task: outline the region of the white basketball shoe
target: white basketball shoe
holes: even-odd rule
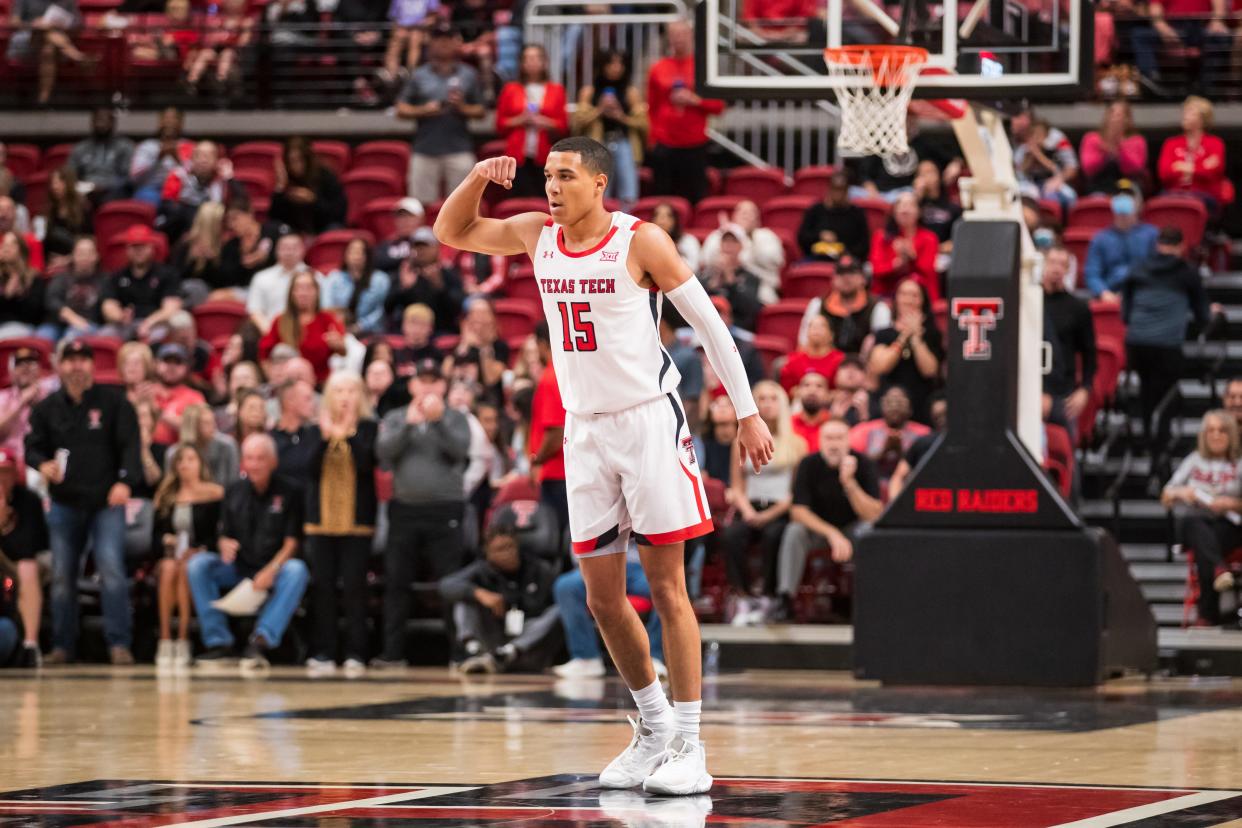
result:
[[[669,734],[652,731],[641,718],[637,719],[627,717],[633,728],[634,734],[628,747],[604,769],[599,778],[600,787],[622,789],[634,787],[644,783],[664,758],[669,741]]]
[[[707,792],[711,787],[714,780],[706,771],[705,748],[702,742],[688,742],[678,735],[669,743],[663,760],[643,783],[644,790],[650,793],[677,795],[701,794]]]

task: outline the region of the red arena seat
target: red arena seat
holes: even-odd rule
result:
[[[382,167],[394,172],[402,183],[401,194],[405,194],[405,182],[408,175],[410,159],[410,144],[405,141],[382,140],[363,143],[354,148],[351,169]]]
[[[13,175],[16,180],[21,181],[39,169],[40,151],[38,147],[32,144],[6,144],[7,156],[5,166]]]
[[[1187,251],[1194,251],[1202,241],[1208,218],[1207,210],[1202,201],[1192,196],[1169,195],[1156,197],[1147,202],[1142,209],[1142,220],[1157,227],[1169,225],[1174,226],[1182,231]]]
[[[236,301],[207,301],[196,306],[192,312],[195,319],[199,337],[208,341],[213,341],[217,338],[231,336],[249,317],[244,304]]]
[[[373,247],[375,243],[374,235],[364,230],[342,229],[327,231],[316,237],[307,250],[304,258],[308,265],[318,271],[325,274],[340,267],[345,248],[356,238],[361,238]]]
[[[1070,207],[1065,224],[1067,228],[1080,228],[1098,230],[1110,226],[1113,222],[1111,200],[1108,196],[1094,195],[1081,198]]]
[[[812,196],[791,195],[773,198],[761,205],[763,226],[773,229],[785,229],[796,233],[808,208],[818,200]]]
[[[668,203],[678,215],[683,229],[689,229],[693,209],[688,200],[678,196],[649,196],[640,199],[635,203],[630,211],[632,215],[645,221],[650,221],[656,207],[662,203]]]
[[[229,158],[233,165],[235,173],[244,170],[256,170],[268,173],[274,178],[276,162],[282,157],[283,147],[278,141],[254,141],[238,144],[229,151]]]
[[[785,194],[788,190],[783,170],[771,167],[754,167],[748,166],[731,169],[726,175],[724,181],[724,194],[741,196],[755,201],[761,205],[764,201]]]
[[[317,140],[312,142],[312,150],[319,162],[339,177],[349,168],[351,157],[350,147],[345,142],[328,140]]]
[[[793,185],[790,191],[790,195],[810,195],[818,199],[823,199],[830,178],[836,170],[833,166],[825,165],[800,168],[795,172]]]
[[[360,167],[356,166],[343,176],[341,181],[349,206],[349,224],[355,225],[364,207],[376,199],[386,197],[402,197],[405,193],[405,180],[389,168],[381,166]]]

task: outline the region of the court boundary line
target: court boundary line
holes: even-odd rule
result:
[[[1140,820],[1217,802],[1236,797],[1241,794],[1235,791],[1205,791],[1171,799],[1130,808],[1072,822],[1055,825],[1049,828],[1107,828],[1124,825]]]
[[[218,828],[267,820],[310,815],[375,806],[404,801],[409,801],[468,792],[482,786],[474,785],[465,787],[453,786],[429,787],[413,791],[334,803],[283,809],[258,813],[251,813],[184,822],[169,823],[184,828]]]

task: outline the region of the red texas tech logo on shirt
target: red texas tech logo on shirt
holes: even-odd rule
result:
[[[688,461],[691,465],[696,465],[696,457],[693,442],[693,437],[689,436],[681,439],[681,445],[682,451],[686,453]]]
[[[997,296],[984,298],[954,298],[951,303],[950,311],[953,319],[957,320],[958,328],[966,332],[966,337],[963,343],[963,357],[968,360],[989,360],[992,355],[992,347],[987,335],[988,331],[995,330],[999,320],[1003,318],[1003,300]]]

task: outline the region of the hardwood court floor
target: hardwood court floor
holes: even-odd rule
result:
[[[126,670],[74,667],[31,673],[0,671],[0,826],[145,825],[525,825],[544,826],[705,825],[833,825],[886,826],[1215,825],[1242,819],[1242,680],[1125,680],[1087,691],[880,688],[839,673],[757,672],[723,675],[706,688],[704,735],[717,784],[709,798],[671,803],[624,791],[601,796],[592,778],[627,742],[629,698],[617,680],[559,683],[544,677],[509,677],[464,681],[434,668],[354,680],[308,680],[298,668],[274,669],[263,679],[243,679],[235,671],[157,676],[150,667]]]

